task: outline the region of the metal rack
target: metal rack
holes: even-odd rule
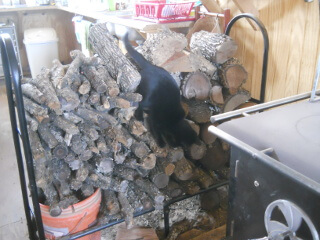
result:
[[[38,199],[38,195],[33,166],[33,159],[28,136],[27,127],[24,111],[24,107],[21,88],[21,79],[22,77],[15,53],[12,41],[8,34],[0,34],[0,47],[6,84],[8,102],[9,106],[9,111],[14,142],[19,173],[21,188],[23,199],[29,234],[29,238],[32,240],[45,240],[45,235],[42,221],[40,208]],[[169,218],[170,206],[175,203],[220,187],[228,184],[228,181],[223,181],[206,189],[202,190],[195,194],[191,195],[186,195],[173,199],[164,203],[163,208],[164,216],[165,234],[167,235],[170,229],[169,224]],[[115,225],[125,221],[121,219],[109,223],[93,227],[83,231],[60,238],[61,240],[76,239],[93,233]],[[32,201],[33,211],[28,198],[28,191],[24,165],[24,159],[27,167],[26,169],[28,176]],[[140,216],[151,212],[156,209],[152,208],[134,214],[134,217]],[[22,142],[24,151],[21,151],[20,138]]]
[[[11,21],[9,20],[5,23],[0,23],[0,34],[4,34],[5,33],[9,34],[12,40],[14,46],[14,50],[18,63],[19,68],[22,74],[22,70],[20,56],[18,43],[16,31],[14,23]],[[4,74],[2,66],[2,62],[0,58],[0,79],[2,79],[4,78]]]

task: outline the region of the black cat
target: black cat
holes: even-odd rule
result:
[[[164,147],[166,143],[173,147],[189,145],[197,141],[197,135],[185,119],[185,113],[181,105],[180,98],[180,91],[178,85],[170,74],[162,68],[154,65],[149,62],[138,52],[130,45],[128,38],[128,34],[126,34],[123,39],[126,48],[128,52],[133,59],[140,67],[141,81],[138,87],[137,92],[143,96],[143,100],[140,102],[134,116],[139,120],[143,120],[143,112],[147,114],[146,120],[151,133],[160,147]]]

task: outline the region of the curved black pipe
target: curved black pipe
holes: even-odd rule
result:
[[[29,233],[29,238],[33,240],[36,239],[44,240],[45,238],[40,209],[33,165],[33,160],[30,145],[27,129],[21,86],[21,77],[19,68],[14,49],[10,35],[6,34],[0,34],[0,44],[2,61],[6,83],[7,96],[13,137],[15,148],[20,180],[22,194]],[[32,222],[32,212],[29,205],[26,181],[23,164],[23,160],[19,138],[20,135],[23,145],[24,152],[29,180],[31,194],[35,217],[36,229]],[[15,110],[15,106],[16,104],[19,123],[19,127],[18,125]],[[12,85],[13,83],[15,98],[14,102]],[[36,230],[38,230],[38,237],[36,234]]]
[[[257,101],[261,103],[265,101],[266,78],[267,76],[268,58],[269,44],[269,40],[267,31],[263,23],[257,18],[253,15],[248,13],[244,13],[236,16],[230,21],[226,28],[225,33],[227,35],[229,35],[231,29],[234,24],[237,20],[246,17],[244,18],[249,18],[253,20],[259,27],[262,33],[264,41],[264,42],[263,63],[262,68],[261,89],[260,90],[260,100]]]

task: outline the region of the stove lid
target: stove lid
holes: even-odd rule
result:
[[[273,147],[274,152],[270,156],[276,159],[285,165],[320,183],[320,102],[314,102],[305,101],[280,107],[260,113],[257,113],[247,117],[232,120],[221,124],[218,128],[260,151]]]

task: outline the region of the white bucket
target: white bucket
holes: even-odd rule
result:
[[[24,39],[23,41],[26,47],[27,56],[31,72],[32,78],[35,78],[41,71],[42,67],[48,68],[52,68],[52,61],[59,58],[58,53],[58,39],[55,30],[52,28],[35,28],[31,29],[25,30],[24,35]]]

